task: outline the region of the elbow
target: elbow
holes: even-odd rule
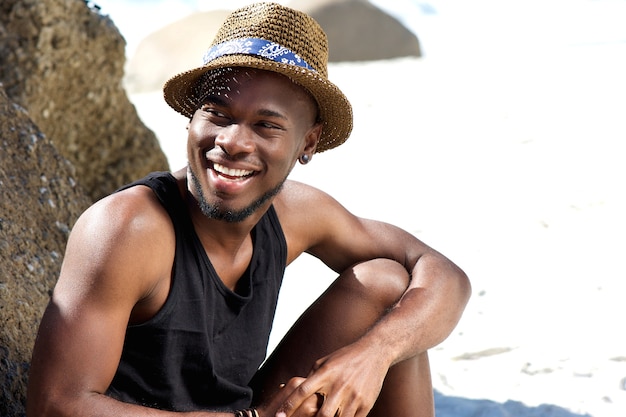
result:
[[[448,261],[450,269],[445,275],[449,278],[446,280],[447,286],[446,295],[454,301],[454,303],[457,307],[457,314],[456,321],[460,320],[460,318],[468,303],[472,293],[472,288],[470,280],[468,276],[461,268],[449,261]]]
[[[32,383],[34,378],[30,380],[27,392],[26,409],[26,417],[64,417],[85,414],[76,411],[76,402],[70,398],[63,390],[56,387],[38,387],[36,383]]]
[[[453,270],[448,270],[445,275],[446,279],[441,280],[443,285],[439,291],[439,297],[440,303],[439,318],[441,319],[440,336],[437,344],[445,340],[457,326],[461,319],[472,294],[472,289],[470,280],[467,274],[455,265],[453,265]]]
[[[464,271],[457,267],[458,270],[457,275],[457,283],[459,295],[461,302],[464,307],[468,303],[472,293],[472,288],[470,280],[466,273]]]
[[[82,407],[78,407],[66,399],[45,395],[47,396],[41,396],[37,398],[28,398],[26,405],[26,417],[66,417],[80,415],[84,415],[84,412],[77,411]]]
[[[63,413],[63,407],[56,401],[52,400],[49,398],[39,398],[35,399],[30,396],[27,400],[26,409],[26,417],[61,417],[67,415]]]
[[[467,274],[459,267],[451,261],[439,253],[435,253],[433,257],[429,257],[425,262],[429,267],[425,268],[433,273],[427,275],[427,286],[434,290],[438,294],[437,298],[447,307],[445,309],[448,313],[449,319],[456,324],[460,319],[471,296],[472,292],[471,282]]]

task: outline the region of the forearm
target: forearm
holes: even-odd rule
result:
[[[59,417],[67,416],[100,417],[118,416],[133,417],[233,417],[234,413],[222,412],[197,411],[189,412],[175,412],[162,410],[121,402],[101,394],[94,393],[90,394],[85,394],[82,399],[54,399],[47,395],[40,399],[34,401],[30,400],[27,405],[27,417],[46,417],[50,416]]]
[[[437,345],[447,338],[458,322],[470,296],[471,288],[467,276],[455,265],[444,257],[432,251],[421,256],[412,269],[412,278],[407,289],[399,301],[358,341],[376,348],[385,353],[390,366],[412,357]]]

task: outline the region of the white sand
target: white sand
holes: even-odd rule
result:
[[[624,260],[626,228],[625,167],[623,145],[626,133],[626,48],[598,48],[546,51],[530,57],[505,58],[465,57],[454,60],[430,58],[331,66],[331,79],[343,89],[354,105],[355,128],[351,139],[340,148],[318,156],[306,167],[298,166],[291,177],[316,185],[332,194],[356,214],[401,225],[457,262],[472,278],[474,294],[460,324],[446,341],[431,351],[433,379],[441,404],[458,404],[460,408],[449,416],[555,416],[587,413],[595,417],[626,416],[626,339],[621,322],[626,291]],[[305,258],[289,267],[272,343],[332,277],[320,264]],[[185,164],[185,120],[162,103],[160,92],[132,96],[142,118],[157,133],[174,169]],[[491,409],[476,401],[463,402],[454,398],[522,401],[528,407],[551,403],[571,411],[562,415],[551,409],[506,411],[504,406]],[[475,415],[471,405],[481,408]]]

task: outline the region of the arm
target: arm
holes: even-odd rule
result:
[[[354,218],[345,223],[336,223],[349,225],[342,231],[334,233],[330,240],[312,249],[312,253],[341,270],[347,268],[355,262],[378,258],[386,258],[394,260],[404,266],[411,276],[411,280],[402,298],[364,337],[364,341],[373,345],[384,341],[384,350],[389,356],[390,366],[427,350],[442,342],[453,330],[461,316],[470,294],[470,286],[466,275],[454,264],[444,256],[426,245],[410,234],[392,225],[364,219]]]
[[[33,355],[28,391],[27,415],[35,417],[56,416],[166,416],[172,414],[116,401],[104,395],[116,371],[120,358],[126,327],[130,319],[144,315],[158,307],[162,286],[168,282],[174,251],[173,229],[167,215],[156,201],[151,191],[144,187],[134,187],[129,190],[116,194],[97,203],[85,212],[77,222],[69,239],[60,276],[41,323]],[[207,412],[189,415],[209,415]]]
[[[344,405],[360,401],[352,408],[369,410],[374,402],[387,372],[392,365],[421,354],[446,338],[457,323],[467,302],[470,291],[469,283],[464,273],[449,260],[408,233],[391,225],[359,218],[351,214],[330,197],[310,187],[294,184],[295,192],[289,194],[285,201],[286,226],[289,232],[288,243],[297,249],[295,253],[290,253],[290,259],[296,258],[298,250],[305,250],[316,256],[336,271],[342,271],[355,263],[377,258],[392,259],[403,265],[413,278],[399,302],[357,341],[317,361],[307,379],[282,408],[288,416],[297,409],[300,401],[315,392],[327,393],[328,410],[333,412],[343,403],[342,414],[351,415]],[[298,216],[287,215],[296,212]]]

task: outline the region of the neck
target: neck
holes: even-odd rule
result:
[[[207,217],[200,208],[198,202],[190,192],[187,192],[187,205],[197,234],[202,237],[210,239],[215,244],[222,246],[230,246],[237,247],[242,242],[247,239],[253,229],[267,211],[271,203],[268,202],[244,219],[240,221],[232,222],[225,220]]]

